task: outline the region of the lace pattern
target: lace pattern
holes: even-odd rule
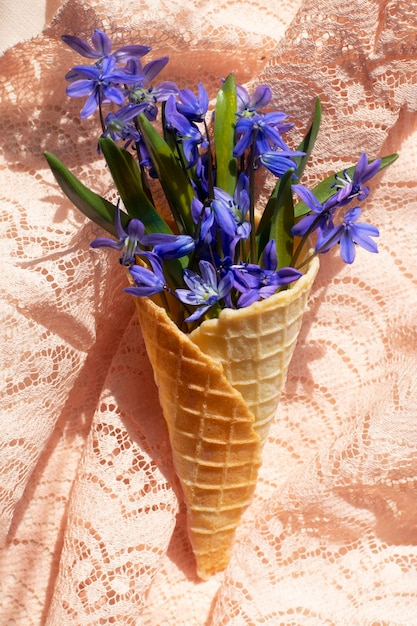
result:
[[[415,622],[417,549],[415,540],[417,455],[416,399],[417,289],[415,196],[416,186],[416,27],[414,6],[394,0],[378,4],[364,0],[345,3],[325,0],[285,1],[274,7],[265,0],[221,2],[71,0],[63,5],[41,37],[13,47],[0,58],[1,206],[2,432],[0,442],[1,623],[47,626],[117,624],[152,626],[271,624],[411,624]],[[266,444],[255,499],[245,514],[228,570],[204,583],[198,582],[185,530],[185,516],[154,383],[131,300],[122,291],[126,279],[111,254],[93,252],[88,245],[100,230],[87,222],[58,191],[41,152],[53,151],[88,185],[111,198],[110,183],[94,145],[95,123],[79,120],[80,101],[66,99],[64,73],[75,61],[58,37],[66,32],[88,37],[96,26],[112,33],[115,46],[134,40],[153,45],[154,55],[169,54],[172,59],[164,76],[192,88],[202,79],[213,96],[222,77],[234,70],[241,82],[267,81],[272,85],[275,103],[299,120],[294,141],[309,122],[317,94],[323,99],[324,119],[308,181],[353,161],[365,149],[371,158],[399,150],[401,158],[380,176],[365,210],[381,232],[378,256],[359,252],[353,267],[344,266],[335,255],[325,259],[315,284],[276,418]]]

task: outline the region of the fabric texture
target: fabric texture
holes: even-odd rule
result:
[[[156,626],[194,626],[312,624],[409,626],[417,623],[417,381],[417,267],[416,254],[417,27],[414,3],[312,0],[204,2],[197,0],[68,0],[39,38],[12,47],[0,58],[1,308],[0,575],[0,624],[85,626],[104,624]],[[112,200],[115,194],[96,148],[97,125],[92,120],[79,121],[80,101],[66,98],[64,73],[80,60],[59,39],[64,32],[88,38],[95,27],[110,33],[116,46],[134,42],[152,45],[154,58],[166,53],[172,58],[163,76],[193,90],[201,79],[214,97],[221,78],[234,70],[240,83],[269,82],[274,92],[273,104],[298,120],[292,136],[295,144],[310,122],[316,96],[323,100],[323,123],[307,178],[312,185],[322,176],[355,161],[364,150],[371,158],[399,151],[399,161],[379,175],[366,206],[367,219],[380,229],[378,256],[359,250],[354,265],[346,267],[334,253],[322,259],[276,418],[266,443],[255,498],[244,514],[228,569],[205,582],[198,581],[186,533],[184,506],[170,456],[167,435],[133,303],[122,290],[127,280],[113,253],[91,250],[88,243],[101,233],[62,196],[43,158],[44,149],[55,153],[86,184]]]

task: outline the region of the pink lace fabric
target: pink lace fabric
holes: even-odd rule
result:
[[[41,37],[9,49],[0,59],[1,301],[2,343],[0,465],[0,620],[1,624],[192,626],[306,624],[415,624],[417,612],[417,425],[416,416],[417,274],[416,247],[417,31],[414,6],[398,0],[370,1],[287,0],[277,5],[268,0],[201,2],[197,0],[71,0],[63,5]],[[380,228],[379,255],[358,251],[354,266],[344,266],[335,254],[324,258],[310,301],[277,416],[263,454],[263,464],[255,499],[244,515],[228,570],[203,583],[198,580],[186,535],[184,507],[171,462],[167,435],[132,302],[122,291],[126,278],[111,253],[91,251],[88,243],[101,232],[79,214],[58,190],[41,152],[53,151],[88,185],[110,198],[114,192],[95,148],[96,123],[78,118],[81,102],[66,98],[64,73],[81,60],[59,41],[63,32],[88,37],[96,26],[112,34],[115,47],[134,41],[152,45],[154,58],[167,53],[172,58],[164,77],[194,89],[201,79],[214,95],[221,77],[234,70],[240,82],[268,81],[274,90],[274,104],[299,120],[294,142],[310,121],[316,95],[321,97],[325,115],[308,181],[355,161],[363,150],[372,158],[398,150],[401,159],[379,176],[366,206],[366,218]]]

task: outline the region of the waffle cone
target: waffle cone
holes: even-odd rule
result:
[[[261,461],[261,450],[269,424],[275,413],[279,397],[300,327],[307,298],[318,268],[318,262],[314,260],[307,274],[298,280],[291,289],[239,310],[222,310],[219,319],[205,321],[190,335],[183,333],[169,318],[165,310],[147,298],[135,298],[145,344],[153,370],[162,409],[168,428],[175,470],[182,486],[188,514],[188,533],[197,563],[197,572],[202,580],[225,568],[229,560],[235,532],[244,510],[252,498]]]
[[[248,408],[254,416],[254,429],[259,435],[263,446],[267,436],[270,424],[275,415],[280,395],[284,385],[288,368],[296,343],[310,291],[319,267],[319,262],[316,256],[311,262],[308,272],[304,275],[288,289],[263,300],[254,303],[249,307],[236,310],[224,308],[218,319],[208,320],[202,323],[191,335],[192,341],[199,346],[204,353],[221,362],[226,377],[230,383],[242,396]]]

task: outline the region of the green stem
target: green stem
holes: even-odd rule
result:
[[[161,291],[160,294],[160,296],[163,306],[165,309],[169,317],[171,318],[171,315],[169,303],[165,291]]]
[[[180,148],[180,143],[176,134],[174,130],[173,129],[169,129],[169,131],[172,135],[174,140],[176,152],[182,168],[184,172],[187,176],[188,178],[188,173],[187,166],[185,162],[183,153],[181,149]]]
[[[249,219],[251,224],[250,241],[250,263],[257,263],[256,243],[255,222],[255,157],[255,149],[257,130],[255,127],[254,135],[251,147],[249,161],[249,197],[250,201],[249,208]]]
[[[204,119],[204,124],[206,136],[208,144],[208,174],[209,196],[210,199],[214,199],[214,185],[213,168],[212,147],[210,138],[209,134],[209,130],[206,122]]]
[[[185,315],[185,311],[183,307],[179,307],[176,323],[176,324],[180,330],[181,330],[185,322],[184,321]]]
[[[296,266],[293,264],[290,265],[295,269],[299,270],[306,265],[316,256],[317,256],[318,252],[314,251],[314,252],[303,260],[300,264]]]
[[[102,129],[103,134],[106,130],[106,128],[103,115],[102,104],[102,92],[100,87],[98,90],[98,103],[100,123],[102,128]]]
[[[315,229],[322,216],[321,214],[318,214],[316,218],[312,223],[309,228],[304,234],[302,238],[295,251],[291,260],[290,266],[296,268],[296,262],[299,257],[301,252],[310,236]],[[305,260],[303,262],[297,269],[305,264]]]

